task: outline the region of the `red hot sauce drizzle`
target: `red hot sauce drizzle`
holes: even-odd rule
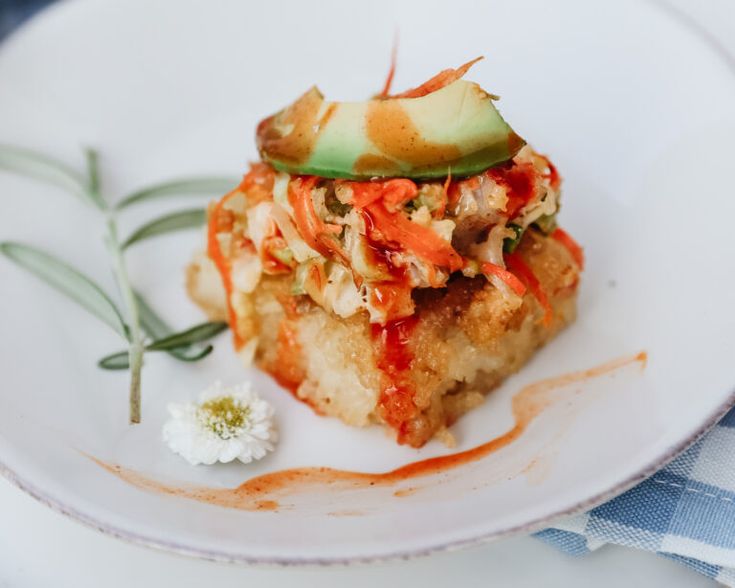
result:
[[[418,414],[418,408],[414,402],[415,388],[409,371],[414,357],[410,344],[411,335],[418,321],[416,315],[405,318],[391,321],[383,325],[371,324],[371,333],[375,348],[375,358],[377,367],[382,371],[384,381],[378,403],[380,414],[387,424],[397,431],[397,441],[401,444],[405,443],[410,421]]]
[[[386,275],[384,280],[371,283],[370,303],[374,307],[382,310],[388,322],[414,314],[414,305],[411,295],[412,290],[405,267],[398,267],[391,261],[391,255],[398,250],[398,245],[394,248],[383,243],[373,238],[374,231],[372,218],[368,212],[363,211],[363,216],[367,229],[365,254],[369,257],[371,265],[379,268]]]
[[[533,197],[535,193],[537,172],[531,163],[517,163],[510,166],[499,166],[491,169],[486,172],[488,176],[499,184],[507,187],[507,194],[508,200],[506,206],[505,215],[509,218],[514,218],[518,213]]]
[[[160,494],[175,496],[222,507],[252,511],[277,511],[280,507],[279,500],[308,490],[322,492],[329,490],[346,492],[376,487],[391,487],[404,482],[445,472],[479,460],[510,444],[521,436],[532,422],[550,406],[569,399],[569,395],[558,392],[566,387],[575,395],[579,390],[571,385],[614,373],[637,363],[643,370],[647,361],[646,351],[630,356],[622,357],[591,368],[541,380],[525,387],[512,398],[514,425],[504,433],[478,446],[459,452],[416,461],[386,472],[370,473],[322,467],[302,467],[276,471],[251,478],[235,488],[219,488],[188,485],[173,485],[158,481],[134,470],[105,462],[88,454],[84,455],[120,479],[140,489]],[[406,496],[405,491],[391,494],[396,497]]]
[[[410,421],[417,415],[418,409],[414,402],[415,390],[410,374],[413,355],[410,343],[412,334],[418,321],[414,311],[414,305],[411,295],[411,289],[405,267],[398,267],[391,260],[392,247],[374,238],[375,229],[372,217],[368,211],[362,210],[366,226],[367,255],[371,258],[371,263],[386,273],[386,279],[381,282],[372,283],[371,304],[384,312],[387,322],[383,325],[376,323],[370,323],[371,337],[373,341],[375,364],[384,376],[378,403],[378,412],[387,424],[397,431],[397,441],[401,444],[405,443]]]

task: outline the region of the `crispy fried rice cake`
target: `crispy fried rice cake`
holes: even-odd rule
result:
[[[482,402],[485,395],[523,365],[533,353],[575,318],[577,290],[583,263],[582,249],[556,224],[561,179],[551,161],[530,148],[505,122],[491,103],[497,98],[461,78],[472,63],[461,68],[445,70],[418,88],[391,97],[386,93],[363,103],[326,102],[316,88],[258,126],[257,141],[262,161],[253,164],[238,187],[210,206],[207,250],[194,258],[186,273],[189,296],[212,318],[229,320],[236,348],[246,362],[253,361],[318,414],[337,417],[352,426],[379,424],[388,428],[399,443],[420,447],[434,436],[451,443],[450,424]]]

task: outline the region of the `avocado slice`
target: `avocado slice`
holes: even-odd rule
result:
[[[493,97],[473,82],[459,80],[420,98],[377,98],[363,102],[327,102],[317,88],[312,88],[290,106],[260,123],[257,132],[257,143],[262,159],[281,171],[332,178],[363,180],[378,177],[432,178],[446,176],[450,169],[453,176],[472,175],[511,159],[525,143],[504,120],[493,105]]]

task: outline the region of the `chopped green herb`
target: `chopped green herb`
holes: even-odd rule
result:
[[[509,224],[507,228],[511,229],[515,232],[515,236],[504,239],[503,245],[503,249],[504,253],[513,253],[519,244],[525,230],[521,226],[514,224]]]

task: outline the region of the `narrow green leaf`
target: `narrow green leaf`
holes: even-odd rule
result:
[[[123,244],[121,248],[125,249],[137,242],[153,237],[169,233],[202,226],[206,221],[206,209],[190,209],[164,215],[153,220],[143,225],[133,232]]]
[[[136,292],[135,295],[138,307],[140,323],[145,332],[154,340],[162,339],[174,333],[173,330],[160,318],[141,295]],[[196,343],[171,349],[166,352],[182,361],[191,362],[201,359],[209,354],[213,349],[211,345],[203,345]]]
[[[148,336],[155,340],[165,337],[173,333],[173,330],[158,316],[145,299],[139,292],[134,291],[134,295],[137,303],[140,322],[142,327]]]
[[[23,148],[7,145],[0,145],[0,169],[37,179],[58,186],[75,195],[87,203],[100,208],[100,203],[91,195],[87,189],[85,178],[80,174],[65,164],[45,155]]]
[[[141,295],[135,292],[141,325],[148,335],[157,340],[146,349],[150,351],[158,350],[153,348],[156,343],[160,344],[177,337],[194,332],[194,338],[189,335],[194,342],[164,349],[166,352],[182,361],[193,362],[204,358],[213,351],[213,345],[203,345],[198,342],[213,337],[226,328],[226,323],[206,323],[192,328],[180,333],[172,334],[171,330],[149,305]],[[128,351],[122,351],[103,357],[98,363],[99,367],[109,370],[121,370],[129,368],[129,356]]]
[[[108,370],[124,370],[129,368],[129,351],[121,351],[104,357],[98,361],[98,367]],[[197,345],[197,354],[185,353],[178,355],[172,352],[179,351],[186,351],[189,347],[168,350],[169,354],[185,362],[195,362],[209,355],[215,348],[211,345]]]
[[[214,347],[210,344],[204,345],[197,343],[186,346],[167,350],[170,355],[184,362],[195,362],[207,356],[213,351]]]
[[[120,210],[137,203],[169,196],[186,195],[194,195],[215,196],[223,194],[231,190],[237,185],[239,180],[234,178],[216,177],[200,177],[166,182],[139,190],[123,198],[115,207]]]
[[[127,370],[129,367],[129,351],[119,351],[121,352],[114,353],[104,357],[98,361],[98,366],[103,369],[110,370]]]
[[[101,288],[75,269],[54,257],[38,249],[15,242],[1,242],[0,247],[0,252],[18,265],[34,274],[59,291],[63,293],[110,326],[122,336],[128,340],[128,330],[117,308],[110,298],[103,292]]]
[[[146,350],[151,351],[168,350],[203,341],[211,338],[220,333],[228,328],[227,322],[208,322],[193,327],[181,332],[173,334],[162,339],[157,340],[146,346]]]
[[[98,157],[97,151],[93,149],[86,149],[85,152],[87,163],[88,180],[87,185],[87,191],[90,197],[101,210],[107,209],[107,205],[102,196],[100,188]]]

